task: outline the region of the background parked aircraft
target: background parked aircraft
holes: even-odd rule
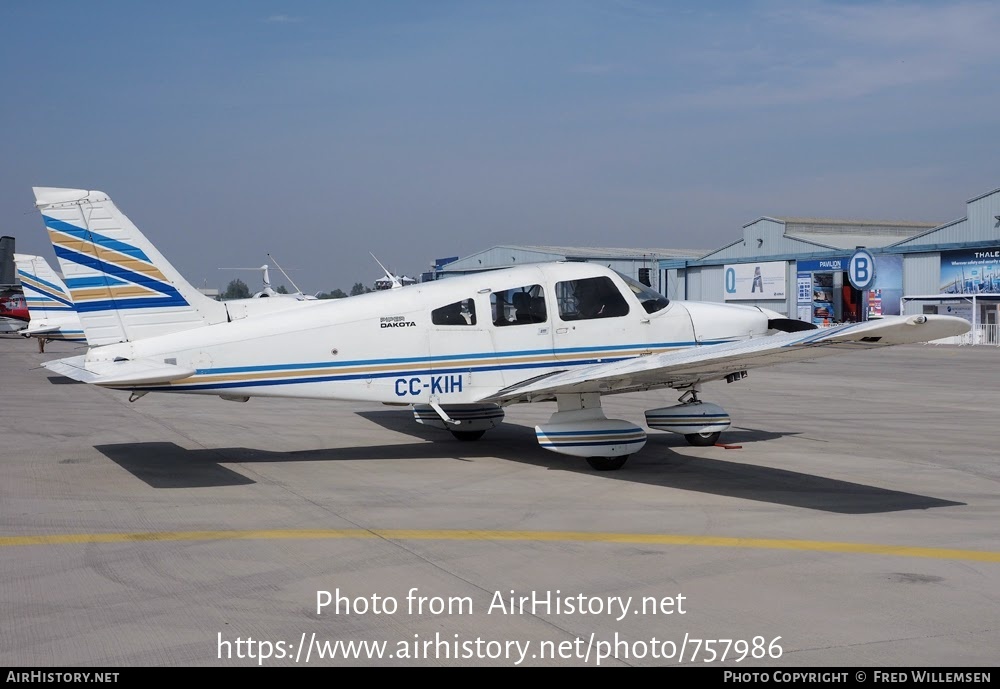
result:
[[[22,292],[15,278],[16,272],[13,257],[15,242],[14,236],[0,236],[0,334],[17,332],[25,327],[29,319]]]
[[[261,271],[262,275],[263,285],[261,290],[251,295],[251,298],[274,297],[294,298],[300,300],[314,300],[318,298],[314,295],[310,295],[303,293],[284,270],[277,263],[270,254],[267,254],[269,259],[288,281],[296,291],[289,293],[282,293],[273,289],[270,277],[270,264],[265,264],[256,268],[220,268],[220,270],[249,271]]]
[[[0,291],[0,333],[12,333],[20,331],[28,325],[30,316],[23,292],[17,288],[10,287]]]
[[[23,336],[39,338],[39,351],[44,351],[45,341],[54,340],[76,342],[86,342],[82,325],[64,283],[43,257],[24,254],[14,254],[14,258],[30,318],[26,328],[18,332]]]

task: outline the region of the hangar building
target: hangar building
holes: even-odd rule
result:
[[[763,306],[796,318],[824,325],[892,314],[947,313],[968,319],[974,330],[960,342],[1000,344],[1000,188],[966,201],[966,216],[941,225],[906,221],[860,221],[762,217],[744,226],[742,239],[695,259],[665,259],[660,261],[660,281],[668,298],[740,303]],[[873,288],[862,294],[851,287],[846,274],[848,260],[857,248],[865,248],[874,256],[876,277]]]
[[[654,248],[598,248],[555,246],[499,245],[469,256],[438,259],[422,279],[434,279],[533,262],[568,260],[599,262],[660,291],[669,298],[738,303],[766,307],[791,317],[823,325],[862,320],[882,315],[936,313],[957,315],[971,321],[974,330],[957,342],[972,344],[1000,344],[1000,188],[966,201],[966,216],[943,224],[929,222],[850,220],[791,217],[762,217],[743,226],[741,238],[714,251]],[[875,258],[875,284],[863,293],[852,287],[846,273],[850,256],[861,247]]]

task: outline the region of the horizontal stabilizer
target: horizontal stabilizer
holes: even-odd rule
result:
[[[60,324],[52,324],[40,323],[36,325],[34,322],[30,322],[30,326],[20,333],[29,336],[33,336],[55,332],[60,329]]]
[[[126,387],[171,382],[192,376],[196,370],[166,363],[138,360],[128,360],[109,362],[87,362],[85,356],[78,356],[42,363],[44,368],[74,380],[92,384],[113,387]]]

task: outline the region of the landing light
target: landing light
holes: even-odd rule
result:
[[[731,383],[739,381],[744,379],[748,376],[747,371],[741,371],[729,374],[725,377],[726,383]]]

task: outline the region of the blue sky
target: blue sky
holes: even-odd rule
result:
[[[53,258],[30,187],[63,186],[106,191],[193,284],[220,288],[236,276],[257,287],[259,276],[218,268],[262,265],[270,252],[307,293],[373,282],[380,273],[369,251],[397,273],[419,274],[437,257],[468,254],[502,243],[713,249],[739,238],[742,225],[764,215],[945,221],[964,216],[964,200],[1000,186],[1000,4],[993,2],[648,2],[644,0],[188,2],[6,0],[0,4],[0,127],[0,233],[16,236],[18,251]]]

